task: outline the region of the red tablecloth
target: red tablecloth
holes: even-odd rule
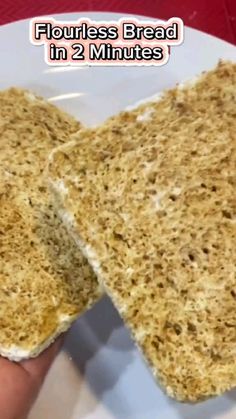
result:
[[[187,25],[217,36],[230,42],[236,44],[236,0],[0,0],[0,24],[3,24],[22,19],[40,15],[71,12],[88,11],[100,11],[130,13],[162,18],[166,19],[173,16],[181,17]]]

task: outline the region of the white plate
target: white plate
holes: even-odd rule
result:
[[[30,419],[176,419],[232,419],[236,417],[236,391],[229,392],[223,396],[194,406],[175,402],[167,398],[155,384],[151,376],[130,339],[129,335],[116,311],[108,299],[104,298],[74,325],[67,338],[63,351],[59,356],[50,372],[40,396],[31,414]],[[138,67],[62,68],[47,67],[43,59],[43,48],[33,46],[29,43],[28,34],[29,21],[23,21],[1,27],[0,34],[1,55],[0,76],[0,89],[15,85],[32,89],[78,117],[84,124],[91,125],[100,123],[109,116],[142,99],[185,80],[193,77],[203,70],[213,67],[220,58],[236,60],[236,48],[227,43],[195,30],[187,28],[185,32],[185,40],[182,46],[173,47],[169,63],[163,67]],[[103,13],[86,13],[55,16],[61,20],[73,20],[83,16],[104,20],[117,19],[122,15]]]

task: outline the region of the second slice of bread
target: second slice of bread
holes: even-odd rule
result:
[[[198,401],[214,395],[218,395],[236,385],[236,197],[236,63],[220,63],[216,69],[205,74],[193,85],[177,88],[165,93],[161,100],[141,106],[133,111],[123,113],[109,120],[98,129],[79,132],[71,144],[56,151],[51,157],[49,168],[51,186],[56,194],[62,217],[108,293],[131,331],[154,375],[169,395],[183,401]]]
[[[101,293],[96,278],[87,262],[68,234],[54,210],[43,177],[46,159],[53,148],[68,141],[69,136],[77,131],[82,127],[75,119],[28,91],[13,88],[0,93],[0,259],[0,354],[17,361],[37,355],[55,339],[57,335],[66,330],[74,320],[97,300]]]

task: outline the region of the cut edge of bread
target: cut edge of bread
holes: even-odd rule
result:
[[[36,347],[31,350],[27,350],[16,346],[12,346],[8,348],[0,347],[0,356],[7,358],[11,361],[18,362],[31,358],[35,358],[52,344],[60,335],[68,330],[72,324],[78,317],[78,315],[71,316],[67,316],[63,319],[54,333],[46,340]]]

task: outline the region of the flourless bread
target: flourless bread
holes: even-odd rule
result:
[[[132,111],[123,113],[110,119],[98,129],[81,131],[68,146],[63,147],[52,154],[49,165],[50,183],[56,195],[63,219],[73,236],[124,319],[156,378],[170,396],[182,401],[196,401],[220,394],[236,385],[236,185],[236,63],[221,62],[215,70],[203,74],[193,85],[180,86],[165,93],[159,101],[143,105]]]
[[[54,147],[66,142],[70,136],[81,128],[80,124],[71,117],[42,99],[35,96],[30,92],[13,88],[0,93],[0,142],[1,146],[0,159],[0,249],[1,256],[0,271],[0,354],[16,361],[35,356],[52,342],[58,334],[66,330],[74,319],[94,302],[99,297],[100,293],[96,278],[87,262],[66,231],[59,218],[55,215],[42,175],[48,155]]]

